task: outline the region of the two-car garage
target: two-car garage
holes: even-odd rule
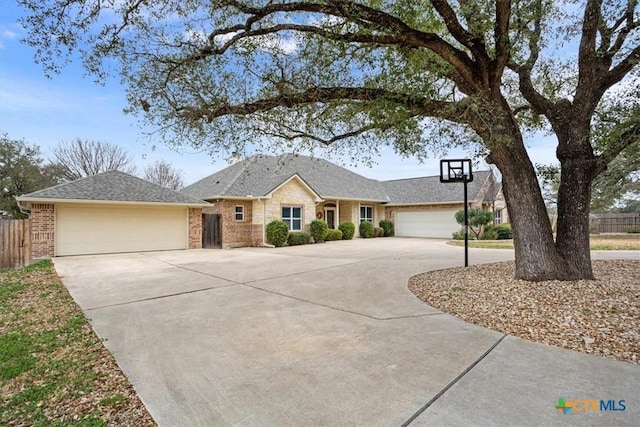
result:
[[[126,206],[107,204],[66,204],[60,203],[55,205],[55,256],[90,254],[132,252],[159,250],[186,249],[188,245],[188,208],[180,207],[137,205]]]
[[[31,193],[17,198],[21,208],[30,212],[32,256],[38,258],[58,256],[172,250],[202,247],[201,207],[210,206],[207,202],[166,188],[122,172],[113,170]]]
[[[453,232],[460,230],[460,225],[458,225],[455,219],[455,214],[458,209],[426,209],[424,210],[400,210],[395,212],[395,235],[399,237],[420,237],[443,238],[451,238]]]

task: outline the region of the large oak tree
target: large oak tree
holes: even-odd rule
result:
[[[617,87],[626,87],[617,93],[638,92],[639,16],[637,0],[558,0],[370,0],[366,1],[186,0],[21,0],[29,12],[23,22],[30,32],[26,40],[38,49],[36,57],[50,71],[57,71],[69,52],[79,51],[89,72],[101,77],[116,61],[126,82],[131,112],[139,114],[166,134],[167,140],[187,142],[197,147],[236,148],[246,140],[276,142],[285,149],[325,144],[364,158],[383,144],[392,144],[399,153],[421,155],[434,138],[460,144],[460,138],[478,140],[489,161],[499,168],[514,230],[517,277],[532,280],[593,278],[589,251],[588,218],[592,182],[623,149],[638,142],[638,120],[621,123],[623,136],[600,152],[594,149],[590,133],[595,109]],[[522,133],[537,123],[548,124],[558,138],[557,155],[562,171],[558,200],[558,229],[555,241]]]

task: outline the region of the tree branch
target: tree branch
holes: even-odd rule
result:
[[[594,172],[594,178],[607,169],[608,164],[612,162],[620,153],[633,144],[640,142],[640,120],[633,120],[626,124],[626,129],[597,157],[596,166]]]
[[[265,112],[280,107],[285,107],[289,108],[317,103],[328,103],[334,101],[350,101],[373,102],[380,100],[386,100],[397,104],[414,113],[432,117],[438,117],[450,120],[459,120],[461,115],[469,105],[464,101],[450,102],[430,100],[422,97],[380,89],[356,87],[322,87],[318,88],[312,88],[300,93],[282,93],[274,97],[236,105],[227,105],[211,108],[211,106],[195,107],[185,106],[176,108],[176,112],[184,118],[192,120],[205,120],[210,122],[219,117],[230,115],[248,115],[259,112]]]
[[[492,62],[491,67],[491,88],[499,88],[504,70],[508,63],[510,56],[511,45],[509,35],[509,26],[511,11],[511,6],[509,1],[504,0],[496,1],[496,21],[494,27],[495,54],[495,58]]]
[[[294,31],[314,33],[332,40],[354,43],[373,43],[425,48],[433,52],[452,65],[469,86],[474,87],[478,90],[482,90],[482,80],[477,71],[478,65],[473,62],[465,52],[453,46],[435,33],[425,32],[412,28],[400,19],[385,12],[350,1],[338,0],[325,4],[303,2],[281,3],[271,3],[259,8],[249,6],[238,1],[229,0],[221,3],[237,8],[240,12],[250,15],[244,23],[216,30],[209,37],[209,42],[213,45],[216,36],[241,31],[219,48],[207,46],[184,60],[189,61],[204,59],[211,55],[220,55],[242,39],[285,31]],[[336,33],[314,26],[299,24],[280,24],[266,28],[252,29],[252,26],[268,16],[278,13],[293,13],[302,12],[323,14],[357,22],[371,30],[372,34]],[[476,53],[482,57],[476,46]],[[174,64],[180,64],[177,59]]]
[[[602,81],[598,89],[602,92],[606,91],[609,88],[620,81],[636,66],[640,63],[640,46],[636,46],[625,58],[612,69],[610,70]]]
[[[489,59],[484,45],[484,41],[481,36],[472,33],[466,30],[459,21],[455,12],[449,3],[445,0],[433,0],[431,3],[443,19],[447,28],[451,34],[457,41],[470,50],[474,57],[478,60],[487,63]]]

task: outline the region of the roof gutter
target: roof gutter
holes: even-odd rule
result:
[[[198,203],[183,203],[161,202],[128,201],[106,200],[76,199],[36,198],[22,197],[17,197],[16,200],[20,205],[20,202],[35,203],[57,203],[80,204],[92,204],[115,205],[130,205],[153,206],[180,207],[202,207],[211,206],[211,204],[205,201]]]
[[[428,202],[406,203],[395,203],[391,202],[386,204],[386,206],[390,207],[413,206],[425,206],[445,205],[464,204],[464,203],[463,199],[459,201],[452,201],[432,202]]]

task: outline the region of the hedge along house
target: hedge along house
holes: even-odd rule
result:
[[[376,225],[383,219],[391,220],[395,226],[397,236],[450,238],[452,233],[461,227],[454,220],[454,212],[463,207],[463,184],[440,184],[438,177],[417,178],[391,181],[380,181],[369,179],[322,159],[289,154],[277,157],[273,156],[256,155],[228,167],[183,189],[181,193],[210,202],[202,211],[205,216],[214,216],[217,221],[216,231],[221,235],[216,247],[258,246],[265,244],[265,225],[274,220],[284,220],[292,231],[309,231],[310,222],[316,219],[324,220],[330,228],[337,228],[340,222],[348,221],[357,224],[367,219]],[[469,184],[469,198],[471,207],[496,208],[496,217],[507,223],[505,204],[491,171],[474,172],[474,181]]]
[[[106,172],[24,195],[17,198],[21,207],[30,212],[32,235],[32,258],[49,258],[55,256],[202,248],[202,209],[209,204],[199,199],[171,190],[119,171]]]

